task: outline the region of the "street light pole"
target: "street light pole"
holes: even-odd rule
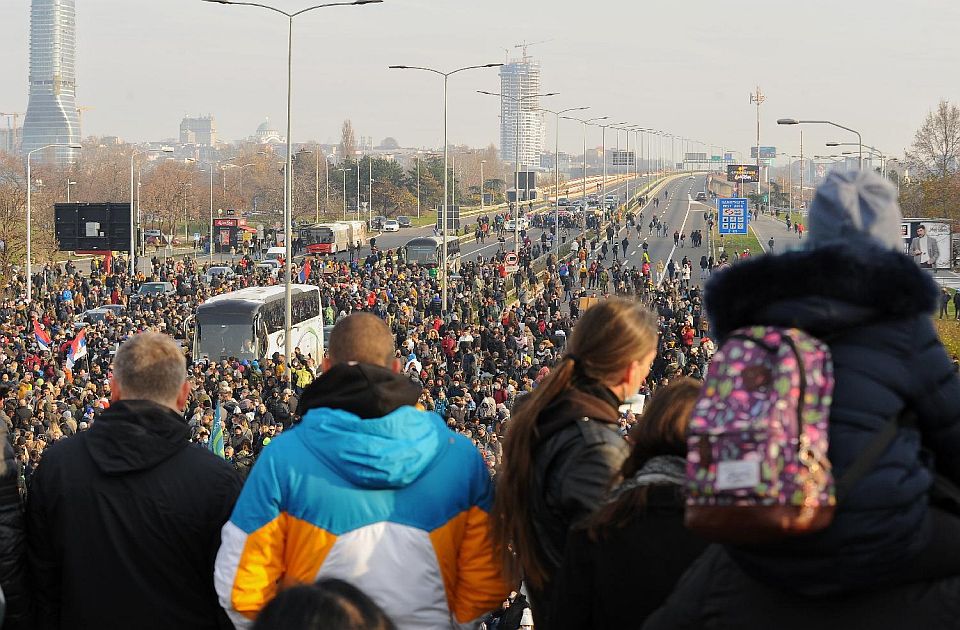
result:
[[[484,165],[487,160],[481,160],[480,165],[480,197],[481,215],[484,211]]]
[[[291,126],[292,74],[292,29],[294,17],[317,9],[337,6],[360,5],[379,3],[384,0],[355,0],[351,2],[337,2],[311,6],[292,13],[268,5],[252,2],[243,2],[232,0],[203,0],[214,3],[228,5],[254,6],[284,15],[288,20],[287,81],[286,167],[285,172],[284,218],[285,266],[284,272],[285,294],[285,325],[284,329],[286,370],[284,376],[289,384],[292,379],[291,365],[292,345],[292,231],[292,149]]]
[[[816,124],[827,124],[845,130],[854,134],[858,137],[859,157],[858,161],[859,171],[863,168],[863,145],[861,133],[853,129],[828,120],[800,120],[789,118],[782,118],[777,120],[778,125]]]
[[[135,200],[136,188],[134,179],[135,173],[135,158],[139,155],[149,153],[173,153],[172,147],[162,147],[162,149],[137,151],[138,150],[131,150],[130,165],[130,252],[128,264],[128,275],[132,277],[136,275],[136,238],[137,226],[135,222],[136,217],[135,212]]]
[[[31,161],[33,153],[56,147],[62,147],[74,149],[82,149],[82,145],[67,143],[53,143],[32,150],[27,153],[26,175],[27,182],[26,203],[26,300],[29,304],[32,300],[32,225],[31,191],[33,186],[31,168]],[[131,218],[132,216],[133,208],[131,203]],[[133,238],[131,234],[131,243]]]
[[[559,191],[560,187],[559,174],[559,119],[563,114],[575,111],[583,111],[589,109],[588,105],[555,111],[544,108],[540,109],[555,116],[555,152],[554,156],[555,168],[555,186],[554,211],[555,219],[554,228],[555,232],[554,237],[554,250],[559,261],[560,234],[559,217]]]
[[[417,218],[419,219],[421,216],[421,207],[420,184],[420,155],[418,150],[416,157],[416,163],[417,185]]]
[[[468,70],[498,67],[503,66],[502,62],[464,67],[447,72],[443,72],[432,68],[400,65],[390,65],[389,69],[419,70],[433,73],[443,77],[443,134],[444,156],[444,189],[440,220],[441,224],[440,234],[442,239],[441,260],[441,300],[443,311],[446,312],[448,308],[447,293],[447,277],[448,273],[447,264],[447,234],[448,224],[447,213],[448,191],[448,155],[447,122],[448,103],[447,94],[449,77],[454,74]]]
[[[587,119],[580,119],[572,117],[562,116],[559,118],[576,121],[582,123],[582,148],[583,152],[582,157],[582,189],[581,210],[583,218],[582,223],[583,230],[586,231],[586,216],[587,212],[586,193],[587,166],[586,163],[586,131],[587,125],[610,118],[608,116],[598,117]]]

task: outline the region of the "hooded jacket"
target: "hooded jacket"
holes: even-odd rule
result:
[[[485,614],[497,607],[510,592],[495,562],[489,536],[488,514],[492,498],[491,482],[481,456],[468,439],[449,431],[439,416],[414,408],[420,389],[409,380],[384,368],[362,364],[340,364],[327,371],[304,391],[301,401],[302,422],[267,445],[251,472],[228,524],[224,525],[215,576],[220,601],[238,627],[246,627],[277,592],[278,584],[310,583],[323,576],[349,580],[373,598],[401,628],[432,629],[473,626]]]
[[[229,621],[218,605],[211,574],[222,528],[240,491],[241,479],[226,461],[188,443],[189,429],[184,419],[170,409],[144,399],[114,402],[88,430],[49,446],[31,481],[28,504],[28,549],[33,595],[37,605],[37,628],[229,628]]]
[[[749,575],[785,589],[815,594],[851,590],[896,579],[897,572],[926,546],[931,536],[927,519],[927,495],[933,477],[921,453],[921,445],[933,452],[937,472],[960,484],[960,383],[932,325],[931,316],[936,305],[937,289],[930,276],[905,255],[876,246],[846,243],[744,261],[713,277],[706,286],[706,306],[716,333],[722,338],[736,328],[748,325],[774,325],[800,328],[830,344],[836,383],[830,412],[829,455],[835,478],[839,478],[884,425],[906,408],[917,415],[919,429],[901,427],[891,445],[839,506],[830,527],[814,535],[792,538],[773,547],[731,548],[729,553]]]

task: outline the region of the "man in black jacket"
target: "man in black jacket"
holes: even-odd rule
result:
[[[230,514],[242,483],[233,466],[209,452],[189,445],[189,429],[181,414],[190,393],[183,354],[170,337],[156,333],[141,333],[124,342],[114,359],[110,404],[89,430],[48,447],[33,477],[28,504],[28,552],[38,616],[36,628],[228,628],[230,623],[219,606],[213,584],[213,568],[223,526]]]

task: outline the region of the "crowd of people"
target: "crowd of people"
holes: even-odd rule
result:
[[[655,262],[643,240],[637,265],[627,260],[629,226],[644,227],[642,206],[636,215],[608,211],[583,234],[572,224],[560,257],[548,239],[524,239],[516,272],[507,272],[505,252],[466,262],[450,281],[448,306],[444,308],[438,270],[407,264],[400,251],[371,249],[330,265],[303,266],[306,282],[320,287],[323,322],[335,326],[325,358],[306,355],[199,359],[191,357],[192,315],[203,300],[230,290],[279,282],[247,256],[232,261],[233,275],[206,275],[207,264],[193,257],[156,259],[132,276],[124,261],[43,267],[33,278],[34,300],[24,302],[24,279],[14,275],[0,304],[0,421],[14,506],[27,503],[31,576],[18,552],[24,538],[13,510],[0,518],[14,533],[0,564],[9,627],[29,627],[36,611],[39,627],[170,627],[224,627],[292,623],[275,602],[363,607],[379,625],[341,627],[444,627],[450,620],[506,630],[536,623],[537,628],[636,627],[662,605],[685,570],[707,549],[707,542],[682,529],[685,422],[718,343],[710,338],[724,307],[692,280],[693,258]],[[165,543],[144,551],[149,565],[169,559],[163,584],[175,585],[178,571],[192,577],[167,591],[139,567],[136,532],[153,529]],[[121,595],[109,610],[68,589],[79,576]],[[662,574],[643,577],[642,605],[628,587],[629,562],[662,566]],[[704,253],[699,264],[709,287],[724,287],[726,261]],[[309,590],[278,590],[278,583],[312,583],[317,576],[346,579]],[[192,484],[207,485],[202,504],[177,502]],[[476,236],[503,233],[504,219],[479,221]],[[141,284],[169,281],[172,291],[141,295]],[[92,577],[94,557],[121,554]],[[101,499],[87,507],[86,475]],[[144,473],[163,469],[161,492]],[[953,564],[936,565],[934,577],[952,576]],[[189,528],[191,543],[177,546],[181,526]],[[936,537],[941,542],[952,528],[945,516]],[[222,439],[223,460],[206,459]],[[703,247],[702,231],[695,230],[689,245]],[[737,269],[762,264],[762,257],[733,265]],[[656,238],[670,239],[661,217]],[[187,527],[189,510],[205,515]],[[118,305],[92,317],[89,308]],[[744,567],[745,580],[762,578]],[[147,592],[153,603],[138,609]]]

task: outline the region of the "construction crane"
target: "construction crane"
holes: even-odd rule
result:
[[[550,42],[554,39],[548,39],[535,42],[528,42],[524,41],[514,46],[514,48],[522,48],[523,52],[523,58],[527,58],[527,49],[528,47]]]
[[[82,118],[83,112],[88,111],[95,109],[94,107],[90,106],[78,106],[76,110],[78,114],[78,124],[82,131]]]
[[[18,146],[18,129],[17,120],[23,114],[16,112],[8,113],[0,112],[0,116],[8,116],[8,124],[10,149],[17,152]],[[10,116],[13,120],[13,124],[12,129],[10,126]]]

